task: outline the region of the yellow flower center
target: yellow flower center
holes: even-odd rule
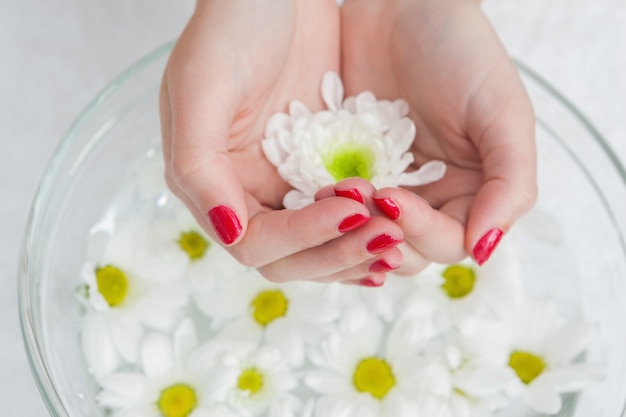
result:
[[[286,315],[288,308],[288,301],[282,291],[278,290],[267,290],[259,293],[251,303],[253,316],[256,322],[263,326],[267,325],[276,319]]]
[[[190,232],[181,233],[178,243],[181,249],[188,254],[189,258],[193,260],[201,259],[204,255],[206,251],[209,247],[209,242],[202,237],[202,235],[197,232],[193,231],[188,231]]]
[[[452,265],[445,269],[442,275],[445,281],[442,286],[445,291],[450,298],[462,298],[469,294],[473,290],[476,279],[475,273],[473,269],[460,265]]]
[[[384,398],[392,387],[395,385],[395,379],[391,367],[385,360],[374,357],[370,357],[363,360],[358,364],[354,373],[353,381],[356,389],[360,392],[365,392],[380,400]]]
[[[333,178],[338,182],[344,179],[352,177],[359,177],[367,180],[371,179],[373,175],[372,170],[375,160],[375,154],[369,147],[353,143],[349,143],[334,149],[323,156],[323,162],[326,169]]]
[[[159,411],[163,417],[188,417],[196,407],[197,403],[196,393],[193,388],[186,384],[181,383],[177,383],[166,388],[162,391],[157,404]]]
[[[263,386],[263,374],[254,368],[250,368],[242,371],[238,379],[237,387],[243,391],[247,391],[251,394],[255,394],[261,390]]]
[[[509,365],[516,373],[520,380],[526,384],[530,384],[535,379],[542,373],[546,366],[542,358],[532,353],[521,351],[514,351],[510,356]]]
[[[98,290],[103,297],[110,306],[113,307],[120,305],[126,298],[128,291],[129,284],[128,279],[122,270],[112,265],[108,265],[103,267],[97,267],[95,273]]]

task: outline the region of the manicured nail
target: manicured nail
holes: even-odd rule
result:
[[[384,273],[392,271],[396,269],[397,269],[397,267],[393,267],[389,265],[386,261],[381,259],[374,262],[369,266],[369,271],[373,273]]]
[[[364,203],[364,200],[361,194],[358,189],[354,188],[345,190],[339,190],[335,188],[334,191],[336,196],[348,198],[352,199],[362,204]]]
[[[363,225],[369,221],[371,218],[358,213],[345,218],[339,225],[337,230],[341,233],[345,233],[349,231],[353,230]]]
[[[476,244],[473,249],[473,256],[476,262],[480,265],[484,264],[489,258],[497,246],[501,239],[503,235],[503,231],[499,229],[490,229],[486,234],[482,236]]]
[[[397,220],[400,216],[400,210],[398,206],[392,198],[388,197],[382,198],[375,198],[373,199],[375,203],[382,212],[388,217],[393,220]]]
[[[377,236],[368,242],[367,247],[368,252],[372,254],[379,254],[384,252],[396,246],[402,242],[402,240],[398,240],[387,234],[382,234]]]
[[[224,244],[232,244],[239,236],[241,234],[242,228],[240,221],[234,211],[229,207],[223,205],[217,206],[208,211],[208,216],[218,236]]]
[[[373,278],[367,277],[359,280],[359,285],[367,287],[380,287],[385,284],[385,280],[384,279],[380,281],[374,280]]]

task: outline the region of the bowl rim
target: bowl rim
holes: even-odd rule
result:
[[[60,163],[77,136],[77,133],[103,103],[121,87],[128,83],[134,75],[170,53],[176,41],[170,41],[137,61],[107,84],[86,106],[78,115],[60,140],[46,166],[33,195],[29,208],[26,225],[21,244],[18,271],[18,306],[22,336],[31,372],[39,392],[51,416],[56,417],[71,417],[54,385],[38,337],[37,328],[32,317],[38,312],[33,312],[33,282],[30,278],[32,274],[32,268],[29,263],[29,257],[33,243],[33,236],[39,227],[36,216],[38,209],[47,198],[50,188],[46,186],[54,178],[61,167]],[[570,113],[593,138],[603,153],[609,160],[622,182],[626,187],[626,171],[609,145],[592,123],[559,91],[526,65],[513,57],[514,63],[523,76],[538,85]],[[620,416],[626,417],[626,405]]]

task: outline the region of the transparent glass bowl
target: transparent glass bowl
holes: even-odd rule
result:
[[[104,216],[115,196],[128,182],[128,168],[159,143],[158,94],[161,75],[172,45],[167,45],[143,59],[111,83],[87,108],[62,140],[47,168],[32,205],[23,244],[19,277],[20,312],[24,339],[33,373],[45,403],[53,417],[103,416],[93,400],[96,389],[84,363],[78,336],[79,311],[75,291],[87,244],[88,230]],[[607,365],[607,379],[575,396],[570,396],[560,416],[625,417],[626,387],[626,174],[604,141],[584,117],[555,90],[521,64],[520,71],[536,109],[540,191],[537,207],[521,222],[527,226],[517,236],[528,285],[534,295],[546,295],[556,299],[567,315],[597,322],[600,332],[587,356],[590,361]]]

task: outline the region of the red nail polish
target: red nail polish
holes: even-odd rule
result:
[[[374,280],[373,278],[367,277],[359,280],[359,285],[367,287],[380,287],[384,284],[385,280],[384,279],[380,281]]]
[[[396,246],[402,242],[402,240],[398,240],[387,234],[382,234],[377,236],[368,242],[367,247],[368,252],[372,254],[379,254],[384,252]]]
[[[369,271],[373,273],[385,273],[397,269],[397,267],[393,267],[388,264],[385,260],[380,259],[372,263],[369,267]]]
[[[400,216],[400,209],[392,198],[388,197],[382,198],[375,198],[373,199],[375,203],[382,212],[388,217],[393,220],[397,220]]]
[[[344,219],[339,225],[337,230],[341,233],[345,233],[349,231],[353,230],[363,225],[369,221],[370,217],[358,213]]]
[[[208,211],[208,216],[218,236],[224,244],[229,244],[234,242],[239,236],[241,234],[242,228],[240,221],[234,211],[229,207],[223,205],[217,206]]]
[[[352,199],[362,204],[364,203],[364,200],[361,194],[358,189],[354,188],[346,190],[339,190],[335,188],[334,191],[336,196],[348,198]]]
[[[499,229],[492,229],[481,237],[474,247],[473,250],[473,256],[476,262],[480,265],[484,264],[489,258],[502,238],[504,232]]]

